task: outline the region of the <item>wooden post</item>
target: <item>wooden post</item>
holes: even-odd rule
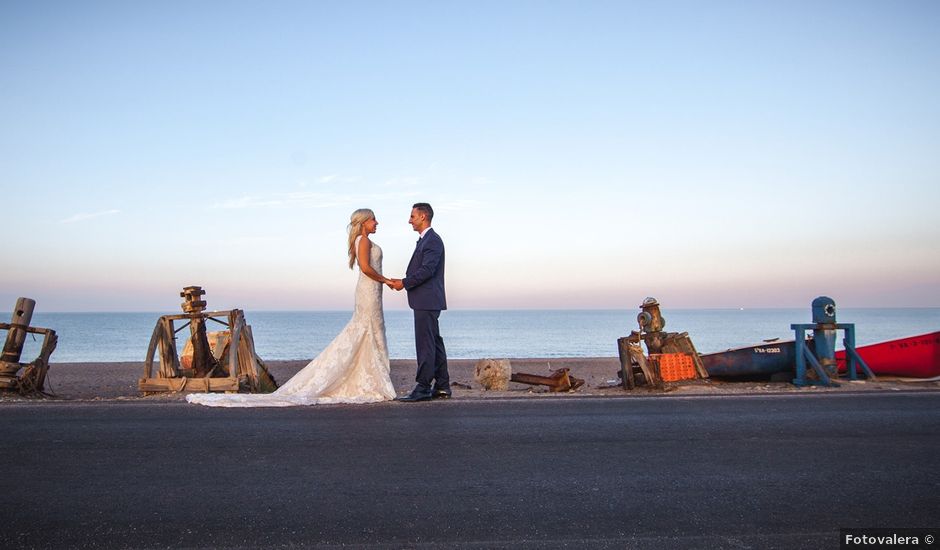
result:
[[[48,329],[42,329],[44,336],[39,357],[27,366],[19,380],[18,389],[21,394],[43,394],[46,375],[48,371],[50,357],[57,345],[57,336],[54,330]]]
[[[0,362],[18,363],[20,360],[27,332],[25,328],[29,326],[36,303],[33,299],[21,297],[18,299],[12,315],[11,325],[14,325],[9,330],[0,358]]]
[[[621,373],[623,388],[626,390],[631,390],[635,388],[635,381],[633,371],[632,359],[629,350],[629,337],[623,337],[618,339],[618,349],[621,365]]]
[[[253,391],[257,389],[258,385],[258,378],[257,365],[254,359],[254,351],[249,343],[251,338],[250,327],[246,324],[243,328],[242,335],[238,343],[239,347],[239,357],[238,374],[246,377]]]
[[[240,310],[233,310],[232,318],[231,335],[229,350],[229,363],[230,377],[237,378],[239,367],[240,354],[239,345],[242,335],[244,320]]]
[[[660,386],[662,382],[658,372],[658,368],[650,362],[647,362],[646,358],[639,343],[635,343],[630,345],[628,349],[630,353],[637,362],[646,379],[647,386]]]
[[[179,368],[178,356],[175,343],[175,335],[172,320],[164,316],[159,321],[163,331],[163,337],[160,341],[161,362],[160,367],[160,378],[174,378],[179,377]]]
[[[41,368],[34,383],[39,391],[43,391],[45,378],[47,372],[49,367],[49,363],[51,356],[57,345],[57,336],[54,330],[48,330],[42,346],[39,358],[37,360],[37,365],[41,365]]]
[[[210,350],[205,323],[205,319],[200,314],[195,313],[190,321],[191,339],[193,347],[192,365],[195,377],[207,377],[213,375],[218,365]]]
[[[251,363],[256,379],[256,386],[253,391],[265,393],[269,393],[275,391],[279,386],[255,350],[253,336],[251,326],[246,324],[245,326],[247,338],[246,343],[250,350]]]
[[[162,325],[159,321],[155,326],[150,342],[144,364],[144,378],[151,378],[153,373],[153,357],[161,340],[162,332]]]

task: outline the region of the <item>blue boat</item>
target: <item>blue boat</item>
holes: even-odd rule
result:
[[[782,381],[789,381],[794,377],[795,354],[795,340],[772,340],[760,344],[700,355],[702,362],[710,377],[721,378],[752,379],[766,379]],[[812,341],[808,340],[807,345],[812,351]]]

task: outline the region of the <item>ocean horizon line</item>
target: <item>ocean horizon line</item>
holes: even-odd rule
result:
[[[631,308],[450,308],[446,312],[567,312],[589,312],[640,311],[639,306]],[[803,307],[792,306],[726,307],[664,307],[662,311],[791,311],[808,310],[812,308],[808,305]],[[146,310],[37,310],[35,314],[157,314],[167,315],[177,313],[166,313],[162,310]],[[219,309],[207,308],[206,311],[227,311],[231,309],[239,309],[246,312],[269,313],[338,313],[351,312],[353,308],[345,309],[249,309],[239,308]],[[940,306],[839,306],[837,311],[870,310],[925,310],[940,309]],[[407,312],[412,310],[408,308],[385,308],[384,312]]]

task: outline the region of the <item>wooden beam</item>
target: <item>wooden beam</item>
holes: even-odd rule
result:
[[[238,380],[230,378],[140,378],[138,386],[140,391],[146,393],[181,392],[187,393],[192,392],[205,392],[216,391],[237,392],[239,388]]]
[[[0,323],[0,330],[9,330],[15,328],[22,330],[28,333],[41,334],[45,334],[50,332],[54,332],[54,330],[45,328],[34,327],[30,326],[26,327],[15,326],[8,323]]]
[[[631,343],[628,350],[633,357],[637,362],[646,379],[647,385],[654,386],[661,386],[662,382],[658,372],[657,366],[647,361],[645,356],[639,343]]]
[[[13,325],[9,330],[0,357],[0,361],[10,362],[12,363],[19,362],[26,336],[26,331],[31,321],[36,302],[28,298],[21,297],[18,298],[13,311],[10,324]]]
[[[232,311],[228,310],[224,310],[222,311],[200,312],[197,314],[206,317],[228,317]],[[172,320],[188,320],[192,318],[193,314],[187,314],[176,314],[163,316],[162,318],[166,318]]]
[[[162,333],[159,340],[160,354],[160,361],[159,378],[176,378],[180,377],[178,359],[175,343],[174,333],[171,320],[165,316],[160,318],[161,331]]]
[[[231,331],[231,337],[229,349],[229,373],[230,377],[236,377],[239,375],[240,349],[239,343],[241,338],[243,328],[245,323],[243,318],[240,314],[240,310],[233,310],[233,323]]]
[[[153,357],[156,352],[162,333],[162,324],[160,319],[158,319],[153,332],[145,359],[144,366],[144,378],[148,378],[152,377],[153,371]]]
[[[621,366],[622,385],[625,390],[631,390],[635,388],[635,382],[632,362],[629,350],[629,337],[622,337],[618,339],[618,349]]]

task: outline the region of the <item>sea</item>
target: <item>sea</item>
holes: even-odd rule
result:
[[[617,339],[637,328],[637,310],[449,310],[442,313],[440,323],[449,358],[460,359],[504,358],[618,357]],[[36,311],[30,325],[56,330],[59,340],[51,362],[114,362],[143,361],[157,318],[174,312],[54,313]],[[688,332],[700,354],[758,343],[771,338],[793,338],[792,323],[811,323],[811,312],[808,307],[801,309],[663,309],[667,332]],[[258,354],[263,360],[300,360],[314,358],[342,329],[351,317],[351,311],[245,311],[246,321],[251,325]],[[854,323],[858,345],[940,330],[940,308],[840,308],[837,312],[838,323]],[[385,315],[390,356],[394,359],[411,359],[415,357],[412,313],[408,310],[386,310]],[[38,354],[42,337],[27,338],[22,360],[30,361]],[[208,323],[209,331],[222,326]],[[184,338],[190,332],[185,329],[178,334]]]

